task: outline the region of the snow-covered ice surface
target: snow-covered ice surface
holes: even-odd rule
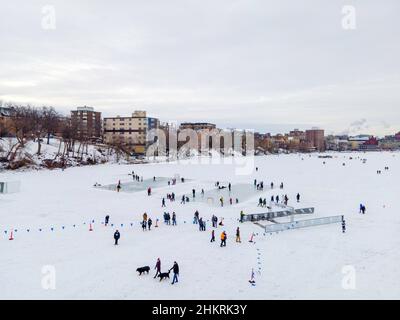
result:
[[[399,201],[400,153],[333,153],[333,159],[321,159],[314,155],[287,155],[255,157],[255,165],[260,169],[246,176],[235,175],[235,165],[188,165],[184,162],[163,164],[127,165],[111,164],[70,168],[66,170],[15,172],[0,172],[0,180],[21,181],[21,193],[0,195],[0,299],[283,299],[400,299],[400,208]],[[340,224],[335,224],[287,231],[263,237],[261,228],[251,223],[238,223],[239,211],[243,210],[247,213],[260,212],[257,203],[260,196],[268,198],[278,194],[289,194],[289,204],[297,207],[315,207],[315,217],[344,214],[347,224],[347,232],[343,235]],[[284,181],[285,190],[254,191],[254,196],[231,206],[227,204],[222,208],[199,201],[181,205],[179,196],[185,193],[191,197],[191,189],[196,188],[198,198],[202,187],[207,191],[213,189],[215,181],[230,181],[234,184],[252,183],[255,178],[263,180],[266,186],[272,181],[277,185]],[[177,174],[191,181],[153,189],[153,194],[149,197],[146,190],[135,193],[109,191],[92,187],[95,182],[103,185],[131,181],[132,177],[127,174],[133,170],[147,180],[154,176],[171,177]],[[162,218],[161,198],[173,191],[178,196],[175,203],[167,202],[166,210],[177,214],[178,226],[167,226],[161,223],[150,231],[143,232],[139,224],[145,210],[154,221]],[[210,221],[205,232],[199,232],[196,225],[191,224],[196,208],[206,220],[213,214],[224,218],[225,225],[216,231],[216,243],[210,243]],[[179,283],[173,286],[167,281],[160,282],[152,278],[157,257],[161,258],[163,271],[167,271],[176,259],[180,267]],[[42,289],[43,265],[53,265],[56,271],[56,290]],[[355,289],[344,289],[342,285],[345,276],[342,268],[349,265],[355,268]],[[222,230],[226,230],[228,235],[227,247],[219,248],[219,237]],[[136,268],[148,265],[152,268],[150,275],[137,276]],[[113,246],[113,233],[117,225],[121,233],[120,246]],[[236,226],[241,227],[242,243],[234,243]],[[101,223],[107,213],[115,227],[105,227]],[[256,286],[252,287],[249,283],[252,267],[256,272]],[[358,213],[359,203],[366,204],[367,213],[363,215]],[[8,240],[10,229],[16,229],[13,242]],[[258,233],[253,244],[248,241],[252,232]],[[297,205],[294,200],[298,191],[301,195],[301,203]],[[92,232],[88,231],[90,220],[94,220]],[[365,165],[358,157],[367,159]]]

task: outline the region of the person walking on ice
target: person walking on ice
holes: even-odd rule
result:
[[[254,287],[255,285],[255,276],[254,269],[252,269],[251,275],[251,279],[249,281]]]
[[[109,222],[109,217],[110,219],[109,215],[106,215],[105,220],[105,226],[107,226]]]
[[[196,210],[194,214],[194,217],[193,224],[198,224],[199,220],[199,212]]]
[[[162,198],[162,207],[166,207],[165,200],[165,198]]]
[[[240,221],[242,224],[245,216],[245,215],[243,211],[244,210],[241,210],[240,215]]]
[[[120,238],[120,234],[118,230],[116,230],[114,234],[115,245],[118,245],[118,242]]]
[[[221,234],[220,239],[221,237],[221,242],[220,247],[226,247],[226,245],[227,235],[225,231],[224,230]]]
[[[179,267],[176,261],[174,261],[174,265],[173,266],[169,271],[173,270],[173,280],[171,284],[173,285],[173,284],[178,282],[179,268]]]
[[[176,225],[175,226],[177,225],[176,218],[176,214],[177,213],[173,212],[172,217],[172,225]]]
[[[366,209],[365,205],[362,205],[361,212],[363,214],[365,214],[366,210]]]
[[[144,232],[147,228],[147,221],[143,220],[142,223],[142,228]]]
[[[156,275],[155,273],[154,280],[161,272],[161,263],[160,258],[158,258],[155,266],[154,269],[156,269]]]
[[[215,234],[214,230],[212,230],[211,237],[210,243],[211,242],[215,242]]]
[[[298,193],[296,197],[298,203],[299,201],[300,203],[300,194]]]
[[[236,241],[237,243],[241,243],[240,232],[239,226],[238,228],[237,226],[236,233]]]
[[[148,224],[148,230],[150,231],[151,230],[152,220],[150,217],[148,220],[147,226]]]

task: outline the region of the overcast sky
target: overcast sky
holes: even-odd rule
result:
[[[142,109],[164,121],[211,121],[222,127],[238,127],[270,132],[285,131],[295,127],[304,128],[319,126],[330,132],[355,134],[364,132],[381,135],[400,131],[400,0],[275,0],[212,0],[72,1],[31,1],[0,0],[0,100],[14,102],[51,105],[64,112],[81,105],[93,106],[105,116],[130,115],[134,109]],[[355,29],[343,29],[343,5],[352,5],[355,9]],[[51,8],[55,9],[55,21],[51,15]]]

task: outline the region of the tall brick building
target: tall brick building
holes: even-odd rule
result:
[[[306,135],[305,139],[308,144],[316,150],[321,152],[325,151],[325,141],[324,130],[322,129],[318,129],[314,128],[310,130],[306,130]]]
[[[101,137],[102,124],[101,117],[101,112],[96,112],[93,107],[83,106],[85,107],[79,107],[75,110],[71,111],[71,120],[72,124],[76,126],[78,136],[89,139],[95,139]]]

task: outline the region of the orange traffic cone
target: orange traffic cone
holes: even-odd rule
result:
[[[13,232],[12,230],[10,236],[9,240],[14,240],[13,236]]]
[[[93,231],[92,224],[90,223],[89,231]]]

